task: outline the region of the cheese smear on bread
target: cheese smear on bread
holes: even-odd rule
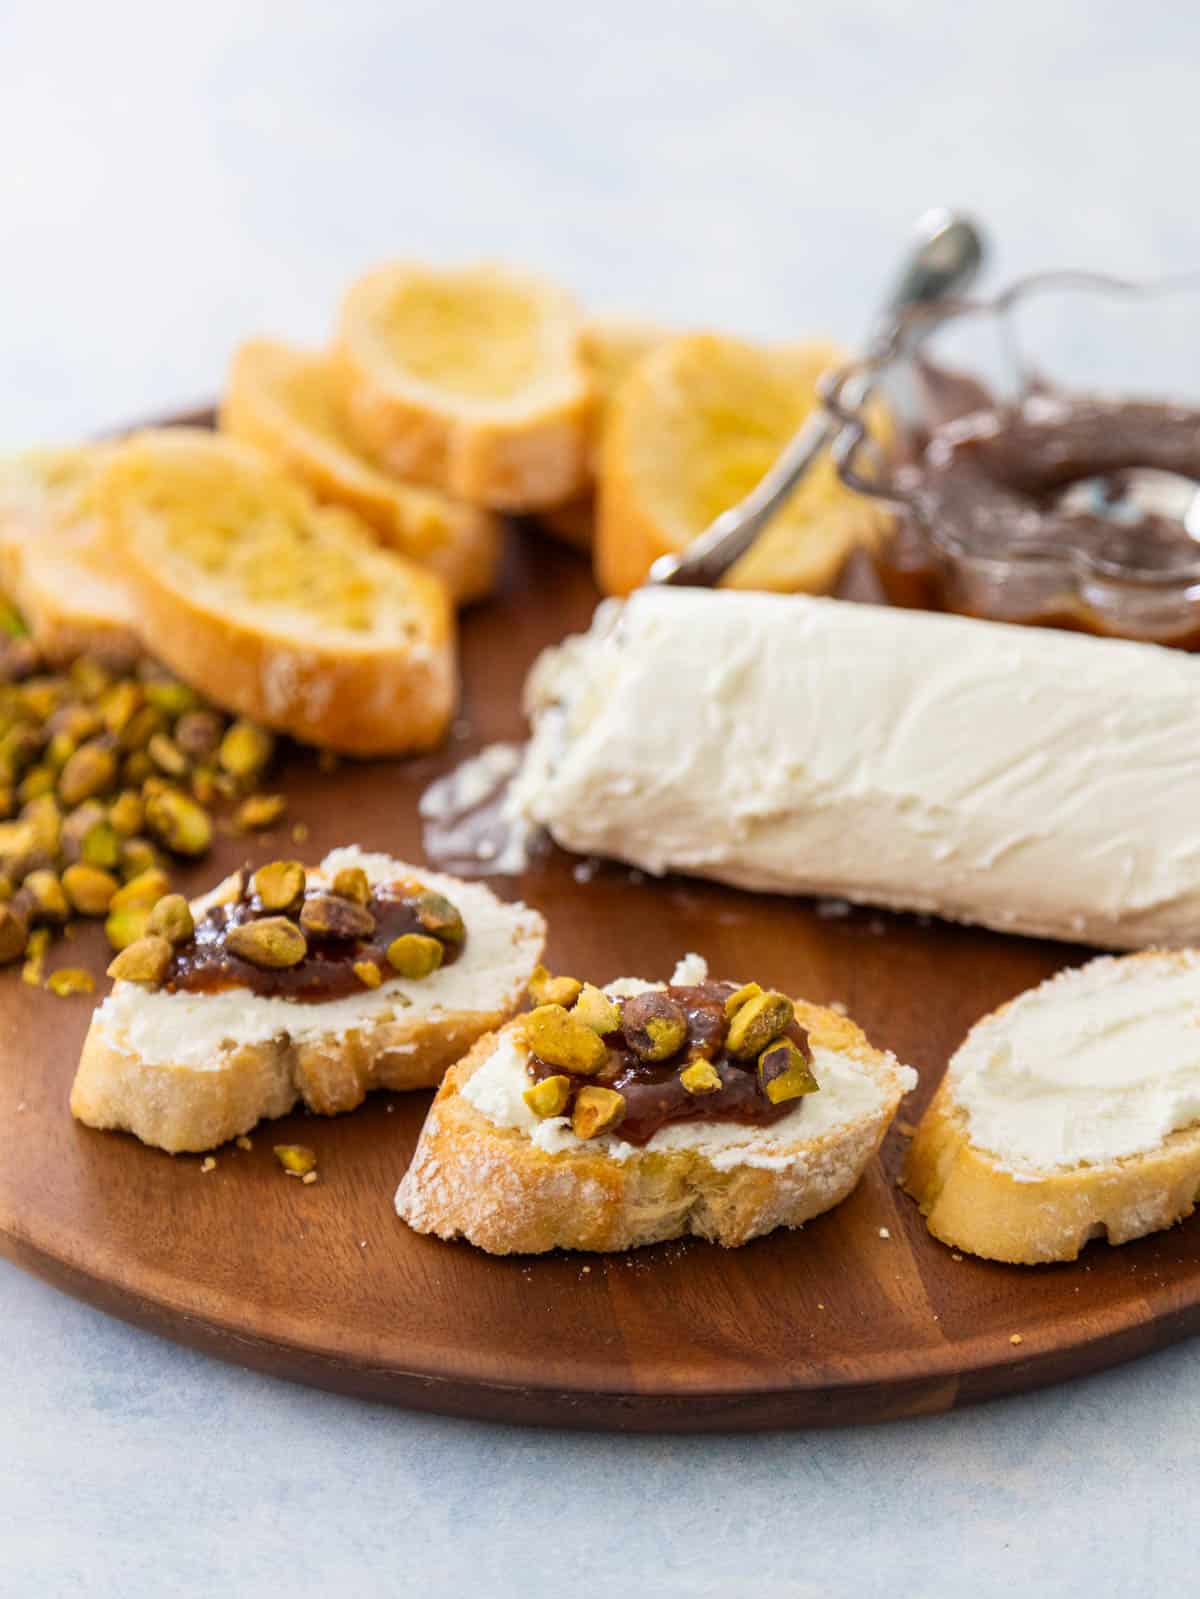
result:
[[[1102,1164],[1157,1148],[1171,1134],[1200,1120],[1200,951],[1182,951],[1116,959],[1107,957],[1059,974],[976,1024],[951,1061],[947,1078],[968,1119],[972,1142],[1017,1171]]]

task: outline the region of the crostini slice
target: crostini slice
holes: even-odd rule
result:
[[[149,914],[145,935],[114,960],[115,987],[94,1014],[72,1090],[71,1111],[89,1127],[129,1130],[144,1142],[172,1152],[208,1150],[302,1103],[324,1116],[354,1110],[371,1088],[412,1089],[434,1086],[447,1067],[516,1011],[544,946],[545,923],[536,910],[500,901],[484,887],[350,846],[336,850],[307,872],[295,862],[275,862],[251,876],[236,873],[190,907],[177,895],[163,901]],[[265,955],[239,939],[229,952],[227,927],[239,903],[249,910],[244,926],[259,929]],[[380,947],[401,906],[416,906],[421,925]],[[283,965],[297,939],[308,948],[302,961]],[[377,924],[371,937],[362,936],[364,907]],[[194,968],[189,989],[176,980],[186,963]],[[332,991],[328,999],[298,997]]]
[[[912,1140],[904,1172],[904,1187],[919,1204],[932,1235],[953,1248],[1003,1262],[1026,1264],[1074,1260],[1091,1239],[1121,1244],[1169,1227],[1193,1213],[1200,1180],[1200,950],[1177,950],[1101,957],[1030,989],[975,1024],[954,1056]]]
[[[492,1254],[541,1253],[558,1247],[588,1251],[620,1250],[693,1234],[733,1247],[780,1227],[797,1227],[847,1198],[874,1156],[903,1095],[916,1085],[916,1073],[871,1046],[855,1024],[832,1010],[763,992],[755,985],[708,984],[703,960],[689,955],[670,985],[624,980],[601,991],[561,977],[533,992],[544,1003],[487,1038],[447,1073],[395,1198],[398,1214],[415,1230],[448,1239],[463,1238]],[[655,1057],[639,1065],[630,1054],[635,1044]],[[663,1095],[672,1107],[668,1120],[656,1124]],[[688,1023],[682,1039],[674,1033],[681,1011]]]
[[[361,520],[345,508],[319,505],[309,490],[252,445],[203,430],[178,428],[138,433],[112,452],[95,487],[111,528],[119,563],[135,597],[140,631],[148,650],[217,704],[308,742],[356,755],[401,754],[434,746],[444,734],[458,694],[454,615],[445,584],[432,573],[377,543]]]
[[[590,478],[594,388],[580,351],[581,314],[570,295],[542,278],[494,265],[439,269],[405,261],[383,265],[354,282],[345,297],[333,349],[352,429],[366,447],[397,476],[428,483],[467,503],[508,511],[528,511],[567,501],[581,492]]]
[[[86,652],[122,665],[136,658],[141,648],[135,607],[106,525],[91,497],[91,489],[111,450],[98,444],[68,448],[31,450],[0,461],[0,586],[17,606],[42,657],[53,664],[65,663]]]
[[[597,499],[595,562],[597,581],[608,594],[626,594],[643,583],[654,560],[680,552],[755,487],[817,404],[817,379],[846,358],[835,346],[821,342],[767,347],[708,332],[665,339],[639,360],[612,400],[603,437]],[[831,589],[853,548],[874,545],[889,524],[889,513],[841,484],[831,459],[819,460],[758,540],[721,580],[724,587],[821,593]]]
[[[430,569],[444,580],[459,605],[483,598],[494,586],[501,550],[500,520],[493,514],[447,497],[435,489],[401,480],[384,470],[355,440],[347,425],[332,363],[324,353],[304,350],[261,337],[241,344],[233,357],[220,410],[221,430],[265,450],[287,470],[303,480],[322,502],[345,505],[360,515],[386,546]]]

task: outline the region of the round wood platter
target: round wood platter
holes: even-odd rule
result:
[[[1200,1328],[1198,1222],[1117,1250],[1097,1243],[1073,1266],[1019,1269],[962,1258],[935,1242],[895,1181],[905,1137],[951,1053],[976,1017],[1087,952],[906,917],[748,894],[682,878],[661,881],[551,852],[519,880],[496,880],[497,892],[538,905],[550,920],[549,964],[602,982],[624,973],[666,977],[682,952],[703,952],[716,975],[749,976],[820,1002],[842,1001],[871,1038],[920,1070],[922,1081],[860,1186],[845,1204],[796,1233],[779,1233],[732,1252],[695,1240],[610,1256],[563,1255],[499,1259],[412,1233],[395,1216],[391,1197],[412,1153],[430,1095],[376,1095],[354,1115],[328,1121],[299,1114],[255,1131],[252,1150],[220,1149],[214,1170],[72,1122],[66,1098],[93,1001],[56,999],[7,974],[0,978],[0,1247],[11,1259],[103,1309],[212,1354],[286,1378],[429,1410],[505,1421],[613,1429],[747,1429],[847,1423],[926,1414],[1076,1376],[1143,1353]],[[540,648],[587,623],[597,596],[581,558],[526,529],[513,530],[502,593],[463,621],[463,709],[450,746],[435,759],[321,770],[296,756],[281,783],[310,837],[227,838],[185,886],[195,891],[238,864],[296,852],[312,860],[345,841],[423,860],[417,800],[429,781],[487,742],[521,737],[520,685]],[[285,1140],[310,1144],[319,1154],[320,1182],[308,1187],[283,1176],[270,1147]],[[104,992],[102,939],[89,929],[58,962],[89,965]]]

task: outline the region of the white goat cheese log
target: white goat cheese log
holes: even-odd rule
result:
[[[616,857],[656,873],[677,870],[762,890],[836,896],[1032,934],[1125,948],[1200,939],[1200,659],[1166,648],[1056,631],[806,597],[677,589],[644,589],[600,609],[590,632],[542,655],[525,690],[533,738],[508,803],[573,851]]]

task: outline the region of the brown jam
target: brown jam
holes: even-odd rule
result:
[[[921,528],[935,529],[939,540],[969,561],[1000,562],[1076,552],[1114,573],[1183,581],[1200,558],[1200,548],[1176,516],[1149,507],[1130,492],[1129,474],[1149,469],[1200,482],[1200,410],[1164,402],[1034,392],[1017,405],[997,405],[980,386],[961,380],[951,386],[929,366],[921,374],[930,409],[930,425],[916,459],[900,469],[896,480],[917,514],[902,518],[892,545],[878,560],[879,576],[890,602],[927,609],[948,609],[1088,632],[1120,632],[1073,601],[1039,605],[1035,615],[963,604],[946,586],[941,563],[927,544]],[[1184,619],[1160,641],[1193,650],[1200,643],[1194,619]]]
[[[414,907],[413,898],[376,886],[366,907],[375,919],[375,932],[367,939],[308,936],[307,956],[295,966],[265,969],[233,955],[224,945],[228,928],[273,914],[264,909],[247,882],[238,900],[212,907],[196,924],[194,937],[176,951],[163,985],[166,990],[211,993],[240,987],[261,996],[317,1003],[364,993],[364,985],[353,967],[364,961],[374,961],[386,979],[389,974],[388,945],[399,936],[414,933],[429,936]],[[443,965],[458,959],[465,942],[442,941]],[[316,884],[305,894],[307,898],[326,891]]]
[[[615,1136],[635,1145],[644,1146],[661,1127],[678,1122],[727,1122],[767,1126],[780,1120],[795,1108],[796,1100],[773,1105],[760,1087],[754,1058],[744,1061],[732,1058],[723,1050],[729,1024],[725,1014],[725,1001],[737,988],[732,983],[709,983],[693,986],[669,985],[665,991],[687,1013],[688,1037],[674,1057],[653,1064],[642,1060],[630,1048],[621,1030],[604,1036],[609,1058],[599,1072],[590,1075],[568,1074],[532,1055],[529,1067],[535,1082],[552,1075],[569,1075],[572,1093],[565,1113],[569,1115],[577,1090],[590,1084],[617,1090],[627,1102],[624,1117],[613,1130]],[[711,1060],[721,1079],[721,1088],[705,1095],[689,1094],[678,1075],[691,1057]],[[810,1061],[811,1054],[805,1030],[793,1021],[785,1033]]]

